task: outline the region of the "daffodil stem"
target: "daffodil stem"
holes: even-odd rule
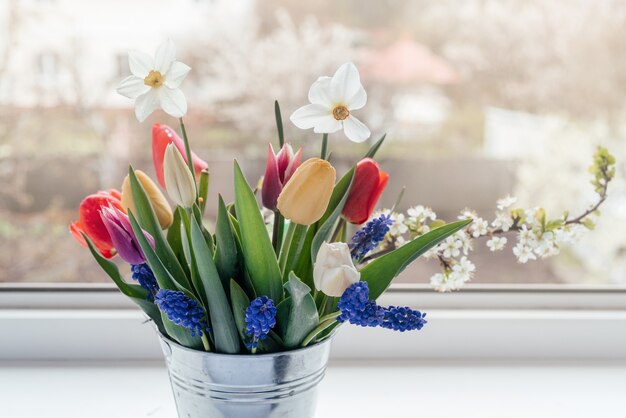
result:
[[[184,143],[187,162],[193,178],[195,183],[196,178],[195,177],[195,171],[193,163],[191,149],[185,127],[182,117],[179,120],[181,131],[183,138]]]
[[[283,233],[284,229],[284,218],[277,209],[274,213],[274,222],[273,229],[272,242],[276,256],[279,255],[282,242]]]
[[[321,155],[321,159],[322,159],[326,160],[328,156],[328,134],[326,133],[324,133],[322,139]]]

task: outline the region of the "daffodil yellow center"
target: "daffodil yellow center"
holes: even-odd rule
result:
[[[350,113],[347,107],[343,105],[335,106],[332,112],[334,118],[339,121],[347,119],[350,114]]]
[[[165,80],[163,76],[159,71],[151,70],[148,75],[144,78],[144,84],[151,87],[156,88],[158,88],[162,86]]]

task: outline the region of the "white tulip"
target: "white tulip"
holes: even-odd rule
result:
[[[291,115],[290,119],[298,128],[305,129],[314,128],[314,133],[333,133],[343,129],[346,136],[353,142],[364,142],[370,135],[370,130],[352,114],[352,111],[360,109],[366,104],[367,95],[360,81],[360,75],[353,63],[346,63],[341,66],[332,77],[320,77],[310,88],[308,97],[311,104],[299,108]]]
[[[178,150],[172,142],[166,148],[164,156],[164,177],[166,190],[171,199],[178,205],[184,207],[191,207],[197,199],[196,190],[196,186],[192,175],[187,164]]]
[[[157,48],[154,58],[144,52],[134,51],[129,52],[129,64],[132,75],[121,81],[117,89],[118,93],[132,99],[136,99],[135,106],[136,118],[142,123],[155,109],[161,108],[168,114],[179,119],[187,113],[187,103],[184,95],[179,87],[191,68],[183,63],[175,60],[175,48],[172,41],[168,40]]]
[[[329,296],[340,297],[350,285],[360,280],[360,273],[355,267],[352,261],[350,250],[347,244],[343,242],[328,243],[324,242],[319,250],[314,267],[313,275],[315,287],[320,291]]]

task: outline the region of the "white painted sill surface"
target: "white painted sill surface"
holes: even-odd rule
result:
[[[626,362],[544,363],[536,361],[521,363],[432,362],[379,362],[357,363],[336,362],[331,364],[321,385],[317,416],[327,418],[383,418],[387,417],[402,418],[560,418],[622,418],[626,416]],[[165,368],[160,363],[56,363],[0,363],[0,416],[9,418],[175,418],[176,412]]]

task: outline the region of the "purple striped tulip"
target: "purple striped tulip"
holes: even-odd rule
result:
[[[301,163],[302,149],[300,149],[294,154],[293,149],[290,144],[285,143],[277,155],[270,143],[268,147],[268,156],[265,173],[262,185],[262,198],[263,206],[271,210],[276,210],[278,197],[284,187]]]
[[[105,227],[110,235],[113,245],[122,259],[132,265],[136,265],[145,263],[145,256],[137,240],[130,223],[129,217],[119,209],[112,206],[103,206],[100,212],[100,215]],[[152,236],[144,231],[145,236],[153,249],[155,244]]]

